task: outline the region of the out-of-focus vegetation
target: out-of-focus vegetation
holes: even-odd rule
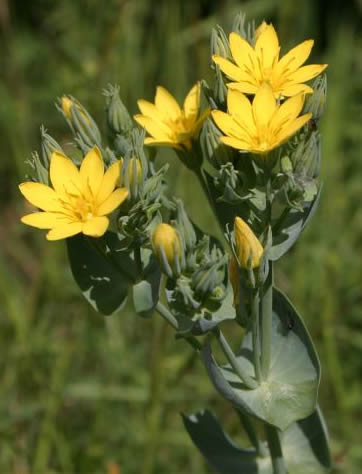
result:
[[[134,114],[137,98],[153,99],[155,87],[161,83],[180,99],[197,79],[210,77],[209,37],[211,29],[217,22],[228,30],[236,13],[242,9],[249,18],[271,20],[278,29],[284,50],[309,37],[315,38],[314,60],[328,63],[328,107],[322,123],[324,190],[320,209],[295,250],[279,265],[278,284],[291,296],[309,326],[324,368],[320,399],[329,427],[336,472],[358,473],[362,471],[361,423],[362,419],[362,218],[361,199],[362,185],[362,2],[358,0],[332,4],[326,1],[260,0],[241,1],[183,0],[106,0],[50,1],[0,0],[1,51],[0,114],[1,157],[0,162],[0,303],[0,473],[19,474],[173,474],[210,472],[184,431],[179,414],[208,406],[214,407],[235,435],[238,431],[233,411],[216,397],[200,363],[181,341],[175,341],[172,332],[157,320],[141,320],[129,309],[107,319],[90,310],[72,281],[63,243],[47,243],[42,234],[18,223],[25,205],[16,188],[29,170],[24,163],[32,150],[39,148],[39,125],[44,124],[52,135],[65,146],[70,139],[67,127],[53,105],[56,97],[69,92],[80,100],[102,126],[104,122],[102,89],[110,82],[120,84],[122,99]],[[205,204],[199,188],[171,151],[162,156],[170,161],[172,190],[184,198],[188,210],[204,229],[216,230],[211,215],[204,212]]]

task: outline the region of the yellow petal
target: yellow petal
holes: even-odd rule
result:
[[[253,147],[252,146],[249,142],[232,137],[224,137],[224,136],[220,138],[221,142],[226,145],[239,150],[249,150]]]
[[[82,230],[83,234],[94,237],[101,237],[106,231],[109,225],[109,220],[108,218],[103,216],[104,217],[95,217],[88,221],[84,223],[83,222]]]
[[[58,240],[70,237],[75,235],[81,232],[82,230],[82,223],[80,222],[72,222],[74,223],[66,224],[62,225],[58,227],[56,227],[49,231],[46,235],[47,240],[54,241],[54,240]]]
[[[96,199],[96,202],[101,204],[106,200],[113,191],[120,177],[121,163],[120,159],[111,165],[104,174],[101,186]]]
[[[248,94],[256,94],[260,86],[256,83],[254,84],[251,80],[249,81],[245,81],[235,82],[227,84],[227,87],[230,89],[237,90],[243,93]]]
[[[104,164],[102,156],[100,151],[98,147],[94,146],[87,154],[84,158],[81,165],[80,170],[80,178],[81,180],[83,193],[87,196],[91,195],[95,197],[98,193],[103,180],[104,172]]]
[[[245,139],[246,135],[242,128],[238,124],[230,115],[218,110],[213,110],[211,114],[214,121],[220,130],[229,136],[232,136],[239,139],[241,138]]]
[[[279,91],[275,91],[277,94],[277,96],[281,95],[287,97],[291,97],[300,93],[307,94],[313,93],[313,89],[311,87],[304,84],[297,84],[287,85],[287,84],[283,87],[281,87]]]
[[[254,50],[251,46],[248,41],[243,38],[238,34],[233,31],[229,36],[230,49],[233,57],[237,65],[244,71],[247,69],[251,71],[253,76],[256,77],[259,75],[259,72],[255,70],[257,66],[257,57]],[[241,79],[244,80],[244,78]]]
[[[169,126],[164,123],[142,115],[135,115],[134,118],[141,126],[145,128],[148,133],[155,138],[158,138],[162,140],[166,139],[167,140],[171,138],[173,134],[173,132]]]
[[[147,137],[144,142],[146,145],[151,146],[161,146],[170,147],[178,149],[182,149],[182,146],[177,142],[170,140],[161,140],[154,138]]]
[[[175,99],[166,89],[159,85],[156,90],[155,100],[155,104],[157,108],[165,114],[172,120],[177,120],[181,114],[181,110],[179,105]]]
[[[293,121],[285,127],[284,126],[276,136],[275,139],[276,146],[283,143],[290,137],[293,135],[302,127],[309,121],[312,116],[313,115],[309,113],[303,115],[299,117],[295,120]]]
[[[288,75],[288,81],[299,83],[307,82],[315,77],[325,70],[327,66],[327,64],[324,64],[320,65],[310,65],[304,66],[298,69],[294,72],[292,74]]]
[[[221,71],[233,80],[236,81],[241,81],[247,79],[248,79],[248,74],[239,67],[228,60],[220,56],[214,55],[213,54],[212,58],[215,63],[216,64],[220,67]]]
[[[252,106],[248,98],[243,94],[237,90],[233,89],[229,89],[227,97],[227,101],[228,111],[238,123],[240,125],[245,129],[249,136],[253,137],[257,133],[253,115],[252,110]]]
[[[264,128],[262,127],[268,126],[270,120],[274,113],[276,109],[276,101],[273,92],[271,88],[267,83],[263,83],[263,84],[259,89],[254,97],[252,106],[254,118],[257,127]]]
[[[152,103],[142,99],[141,99],[137,101],[138,106],[142,114],[147,117],[155,119],[160,122],[165,121],[168,119],[166,113],[159,109]]]
[[[271,68],[277,62],[280,48],[279,45],[278,37],[272,24],[265,26],[258,36],[255,46],[255,52],[259,57],[264,68]]]
[[[200,107],[200,103],[201,87],[200,82],[197,82],[191,89],[185,98],[183,107],[185,116],[186,119],[192,121],[196,121],[199,111]]]
[[[50,179],[55,190],[60,196],[67,193],[74,194],[80,194],[81,190],[81,184],[80,175],[78,169],[71,159],[70,159],[63,154],[57,151],[56,151],[51,154],[50,169]]]
[[[311,52],[314,42],[313,40],[306,40],[292,49],[280,59],[280,60],[273,70],[272,79],[273,82],[279,80],[279,75],[292,72],[299,68],[308,58]]]
[[[299,94],[287,100],[277,109],[270,123],[270,128],[273,133],[277,133],[284,125],[295,120],[298,116],[303,108],[304,102],[304,94]]]
[[[19,185],[20,191],[29,202],[36,207],[46,211],[61,211],[62,207],[56,193],[52,188],[41,183],[31,182],[26,182]]]
[[[72,222],[72,219],[68,216],[64,214],[52,212],[36,212],[34,213],[28,214],[22,217],[21,220],[22,223],[41,229],[50,229],[58,225],[58,226],[63,224]]]
[[[124,202],[128,196],[129,192],[128,192],[127,188],[118,188],[113,192],[109,196],[104,202],[99,205],[96,211],[97,216],[103,216],[110,213],[114,210]]]

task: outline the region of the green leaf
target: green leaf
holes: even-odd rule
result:
[[[147,250],[143,250],[142,255],[142,260],[145,267],[142,280],[133,286],[133,298],[135,310],[138,314],[144,317],[150,317],[159,299],[161,280],[161,269],[156,259],[151,251]]]
[[[185,427],[194,443],[212,467],[220,474],[273,474],[273,470],[270,457],[259,458],[254,449],[244,449],[237,446],[223,429],[219,421],[211,412],[206,410],[190,416],[182,415]],[[289,474],[323,474],[330,471],[331,465],[331,460],[328,445],[328,437],[323,416],[318,408],[314,413],[307,418],[291,425],[281,436],[282,449]]]
[[[247,389],[230,366],[219,367],[212,355],[210,345],[206,345],[201,352],[201,356],[211,379],[222,396],[247,413],[282,430],[286,429],[290,424],[311,414],[315,409],[320,378],[320,364],[311,339],[301,318],[289,301],[280,291],[274,289],[273,296],[272,342],[270,370],[266,380],[262,380],[258,387],[253,390]],[[254,377],[254,367],[252,361],[252,336],[250,330],[244,337],[240,353],[237,357],[240,365],[249,376]]]
[[[110,315],[119,310],[123,307],[127,299],[129,282],[130,275],[134,270],[134,263],[125,252],[117,252],[115,245],[118,241],[117,235],[108,231],[103,240],[97,238],[98,242],[94,242],[95,239],[90,238],[80,235],[67,239],[67,244],[68,256],[73,276],[84,296],[95,310],[105,315]],[[98,247],[102,245],[104,253]],[[128,270],[123,273],[123,268]]]
[[[313,201],[304,206],[304,210],[300,211],[295,209],[291,209],[282,223],[280,228],[278,230],[274,225],[273,232],[273,244],[268,253],[268,258],[273,261],[277,260],[285,254],[294,244],[314,214],[318,206],[322,187],[320,187],[319,191]]]

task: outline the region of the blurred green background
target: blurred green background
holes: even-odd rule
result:
[[[198,79],[210,77],[209,37],[212,27],[218,23],[228,31],[237,12],[244,11],[250,20],[271,20],[277,28],[284,50],[311,36],[316,40],[312,59],[316,62],[328,62],[328,107],[322,123],[324,192],[318,212],[297,246],[278,266],[278,284],[287,292],[305,318],[319,352],[323,368],[320,401],[328,423],[336,472],[362,473],[361,423],[362,373],[362,212],[361,208],[362,152],[362,0],[335,2],[308,0],[251,0],[246,2],[231,0],[106,0],[60,0],[0,0],[1,55],[0,108],[0,134],[2,154],[0,161],[0,350],[0,472],[6,474],[184,474],[205,474],[210,472],[184,431],[179,414],[208,406],[214,408],[233,434],[239,431],[232,410],[215,395],[201,365],[184,343],[175,341],[172,332],[156,319],[143,321],[129,309],[107,319],[97,314],[86,303],[74,284],[66,260],[64,243],[47,243],[42,233],[20,225],[19,218],[24,212],[24,203],[16,187],[29,170],[24,162],[39,145],[39,128],[42,123],[62,145],[70,141],[69,131],[53,104],[56,98],[67,92],[78,98],[104,127],[104,104],[101,91],[109,82],[120,84],[122,99],[134,114],[137,98],[153,99],[156,85],[164,85],[180,100]],[[176,194],[184,197],[188,211],[205,230],[216,231],[212,216],[206,213],[200,189],[170,151],[168,155],[171,164],[170,183]]]

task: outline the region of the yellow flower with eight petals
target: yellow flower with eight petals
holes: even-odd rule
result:
[[[253,49],[248,41],[235,32],[229,35],[230,50],[235,63],[217,55],[213,55],[213,60],[220,68],[233,82],[229,83],[228,87],[235,89],[247,94],[255,94],[261,85],[265,82],[269,84],[277,98],[281,96],[291,97],[299,93],[312,93],[313,89],[304,83],[319,75],[327,66],[327,64],[302,66],[309,57],[314,41],[308,39],[292,49],[279,59],[280,47],[278,37],[272,24],[267,24],[263,22],[255,32],[256,41]]]
[[[203,122],[209,113],[209,108],[200,116],[199,114],[200,110],[201,86],[198,81],[192,88],[187,95],[181,108],[176,100],[167,90],[160,86],[157,87],[154,104],[142,99],[138,100],[138,106],[142,114],[135,115],[134,119],[152,136],[145,139],[145,144],[157,146],[169,146],[178,149],[185,149],[190,150],[192,147],[192,141],[197,135]]]
[[[287,100],[280,105],[276,100],[270,86],[264,83],[257,92],[251,104],[248,98],[242,93],[233,89],[229,89],[227,97],[228,114],[218,110],[212,111],[212,116],[216,124],[226,136],[219,138],[223,143],[234,148],[260,154],[266,153],[279,146],[295,133],[313,116],[309,113],[298,117],[304,105],[304,94],[299,94]]]
[[[61,153],[56,151],[52,153],[50,164],[50,180],[53,187],[35,182],[25,182],[19,185],[20,191],[29,202],[42,211],[23,216],[21,220],[25,224],[42,229],[50,229],[46,236],[48,240],[60,240],[81,233],[94,237],[101,237],[106,231],[109,225],[109,220],[106,216],[116,209],[128,197],[128,190],[124,188],[115,188],[120,175],[120,162],[115,162],[104,173],[104,163],[100,150],[95,146],[85,155],[79,170],[75,165],[72,160]]]

